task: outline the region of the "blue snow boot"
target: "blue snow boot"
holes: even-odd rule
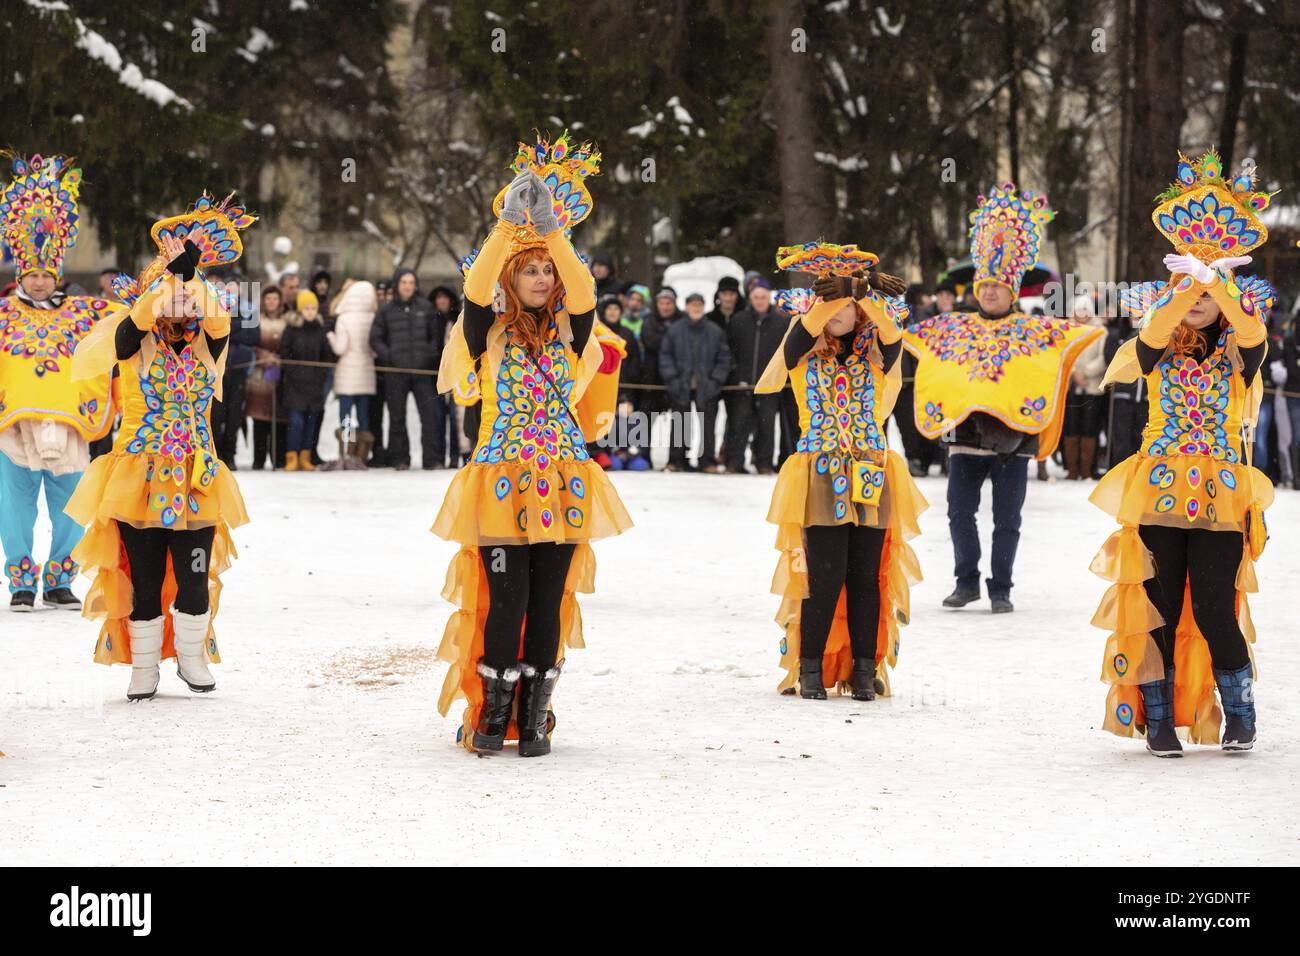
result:
[[[1164,679],[1139,685],[1145,711],[1147,746],[1148,751],[1158,757],[1182,757],[1183,751],[1175,729],[1174,702],[1174,667],[1167,667]]]
[[[1235,670],[1213,668],[1214,679],[1218,687],[1225,716],[1225,728],[1221,746],[1224,751],[1248,751],[1253,749],[1256,737],[1256,718],[1254,702],[1252,665],[1249,663]]]

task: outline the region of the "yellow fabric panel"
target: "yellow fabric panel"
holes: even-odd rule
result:
[[[1105,331],[1099,327],[1074,324],[1068,321],[1014,313],[1000,320],[985,320],[974,314],[947,313],[922,322],[903,332],[903,345],[919,359],[915,388],[916,427],[928,438],[937,438],[977,412],[989,414],[1014,430],[1033,435],[1045,435],[1039,446],[1054,446],[1064,411],[1064,396],[1075,360]]]
[[[67,297],[59,308],[47,310],[31,308],[16,297],[0,298],[0,431],[23,421],[53,421],[71,428],[88,441],[100,438],[109,431],[114,417],[110,397],[110,365],[98,374],[81,380],[74,375],[75,355],[84,341],[102,327],[116,327],[116,317],[125,311],[118,303],[78,296]]]

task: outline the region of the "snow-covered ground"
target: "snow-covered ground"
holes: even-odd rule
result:
[[[614,476],[638,527],[598,546],[598,593],[584,601],[588,649],[572,653],[555,699],[559,724],[550,758],[475,757],[453,743],[460,710],[443,720],[434,705],[446,666],[433,657],[450,609],[438,595],[453,547],[427,533],[451,472],[276,474],[239,472],[254,523],[235,533],[241,558],[230,573],[218,622],[223,656],[214,695],[193,696],[166,667],[159,698],[139,705],[124,700],[128,671],[90,663],[96,627],[72,613],[0,614],[0,862],[8,864],[272,863],[279,864],[441,863],[542,860],[558,863],[725,863],[1294,864],[1300,861],[1300,655],[1295,642],[1300,493],[1280,491],[1254,609],[1259,634],[1261,743],[1253,754],[1230,757],[1212,748],[1191,748],[1186,760],[1162,761],[1099,729],[1106,687],[1097,680],[1104,635],[1088,622],[1105,585],[1086,570],[1111,524],[1085,502],[1090,485],[1031,483],[1012,617],[992,617],[985,605],[947,612],[938,605],[953,583],[941,478],[921,482],[932,504],[916,546],[928,579],[915,591],[892,700],[811,702],[777,695],[773,529],[762,521],[773,479],[653,473]]]

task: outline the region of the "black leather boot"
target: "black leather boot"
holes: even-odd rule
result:
[[[947,608],[960,608],[979,600],[981,596],[979,584],[969,585],[958,583],[954,591],[943,600],[942,605]]]
[[[827,695],[823,680],[822,658],[800,660],[799,687],[800,698],[818,700],[827,700]]]
[[[514,667],[498,670],[489,667],[481,659],[476,669],[483,682],[484,702],[473,737],[472,744],[474,750],[498,751],[502,750],[514,703],[516,687],[520,678],[520,668]]]
[[[519,729],[519,757],[529,757],[549,754],[551,749],[549,736],[550,726],[550,701],[562,667],[563,660],[543,673],[525,663],[522,664],[517,725]]]
[[[876,699],[876,663],[874,657],[854,658],[850,682],[852,700],[869,701]]]

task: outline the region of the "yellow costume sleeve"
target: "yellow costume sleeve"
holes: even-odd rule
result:
[[[469,401],[470,386],[476,384],[468,377],[473,375],[474,363],[469,351],[464,332],[464,315],[463,310],[458,317],[450,336],[442,353],[437,381],[437,389],[440,394],[456,391],[457,404],[472,404],[474,399]]]
[[[1182,321],[1188,310],[1205,290],[1189,276],[1183,276],[1175,285],[1171,275],[1171,282],[1153,308],[1146,323],[1139,333],[1140,340],[1154,349],[1167,349],[1174,331]]]
[[[889,345],[898,342],[902,337],[902,332],[899,328],[893,314],[893,308],[884,297],[874,290],[870,290],[867,295],[857,300],[859,305],[878,328],[878,340],[883,345]]]
[[[588,442],[598,441],[610,431],[617,416],[617,403],[620,368],[615,368],[611,373],[598,372],[590,382],[576,408],[578,424]],[[626,342],[597,319],[591,334],[603,352],[606,346],[618,352],[620,361],[626,357]]]
[[[557,275],[564,288],[565,310],[571,314],[579,314],[594,310],[596,304],[594,278],[578,257],[571,244],[559,229],[545,236],[546,247],[555,265]]]
[[[1240,348],[1247,348],[1259,345],[1267,338],[1266,328],[1258,314],[1248,314],[1242,309],[1241,300],[1243,293],[1232,276],[1224,276],[1221,281],[1213,282],[1208,289],[1211,296],[1220,307],[1224,315],[1235,330],[1237,343]]]
[[[77,343],[72,359],[71,376],[74,381],[86,380],[110,374],[117,361],[116,352],[116,332],[121,322],[129,317],[129,313],[125,306],[115,305],[112,312],[96,323],[90,332]]]
[[[1103,389],[1118,383],[1131,383],[1137,380],[1141,373],[1136,351],[1137,338],[1133,337],[1120,346],[1108,367],[1101,385]]]
[[[829,322],[850,300],[846,298],[829,300],[820,300],[806,313],[799,320],[814,339],[821,335]]]
[[[514,231],[517,227],[500,219],[473,262],[464,282],[464,294],[467,299],[482,307],[491,307],[493,300],[494,292],[507,257]]]

